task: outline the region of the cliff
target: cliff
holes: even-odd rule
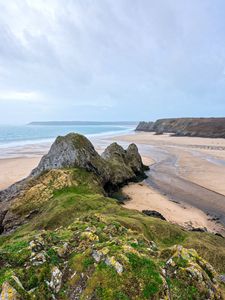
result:
[[[132,143],[126,150],[114,142],[99,156],[92,144],[84,137],[74,133],[57,139],[48,153],[28,178],[1,195],[1,203],[9,203],[3,222],[3,230],[8,233],[0,236],[0,300],[56,299],[60,300],[81,299],[101,300],[166,299],[225,299],[224,280],[225,267],[222,263],[225,259],[225,238],[208,233],[188,232],[177,226],[157,218],[153,218],[133,210],[125,209],[114,199],[107,196],[107,187],[115,187],[131,180],[138,180],[145,170],[136,146]],[[7,195],[6,200],[2,195]]]
[[[212,138],[225,138],[225,118],[176,118],[172,119],[160,119],[155,122],[140,122],[135,131],[146,131],[160,133],[173,133],[174,135],[181,136],[207,137]]]

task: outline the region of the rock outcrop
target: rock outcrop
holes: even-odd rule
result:
[[[53,230],[44,230],[23,238],[24,242],[17,245],[22,257],[14,271],[16,275],[11,275],[12,267],[12,261],[15,265],[15,260],[9,250],[3,258],[3,265],[9,265],[8,273],[4,269],[0,272],[8,279],[0,286],[1,294],[1,299],[78,299],[97,299],[101,300],[108,299],[116,300],[121,299],[180,299],[219,300],[224,299],[222,292],[222,285],[219,275],[213,267],[194,250],[178,245],[161,249],[159,245],[139,232],[125,226],[116,221],[111,220],[100,214],[92,214],[74,219],[69,226],[60,227]],[[60,251],[65,244],[65,240],[67,240],[66,252],[64,256],[59,255]],[[44,260],[39,258],[44,256]]]
[[[72,168],[77,167],[85,169],[88,171],[92,171],[101,176],[102,177],[108,177],[107,168],[104,163],[104,162],[94,148],[93,144],[84,136],[79,134],[71,133],[65,136],[61,136],[57,137],[55,141],[52,145],[48,153],[49,154],[44,155],[39,164],[32,172],[30,176],[34,177],[38,176],[44,172],[53,169],[68,168]]]
[[[117,185],[121,185],[131,180],[136,181],[139,177],[143,177],[144,173],[142,172],[147,168],[143,165],[141,157],[135,144],[130,144],[126,151],[121,146],[116,143],[113,143],[105,149],[105,150],[102,154],[102,158],[106,161],[110,171],[110,177],[106,185],[106,191],[111,186],[114,191]]]
[[[160,133],[172,133],[178,136],[193,136],[200,137],[221,138],[225,138],[225,118],[174,118],[170,119],[160,119],[155,122],[140,122],[135,131],[144,131]]]
[[[146,168],[143,164],[137,146],[132,143],[127,150],[124,149],[116,143],[114,143],[107,147],[101,157],[97,152],[91,142],[84,136],[75,133],[71,133],[67,135],[58,137],[52,145],[48,153],[43,157],[38,165],[27,178],[13,185],[7,189],[0,192],[0,233],[12,230],[27,221],[40,210],[40,204],[51,199],[54,190],[59,190],[63,188],[73,186],[75,181],[69,170],[76,168],[82,169],[95,174],[97,179],[108,194],[113,192],[123,185],[130,181],[136,181],[145,176],[144,172]],[[33,210],[25,212],[22,207],[24,203],[32,203]],[[23,212],[18,214],[18,211]]]

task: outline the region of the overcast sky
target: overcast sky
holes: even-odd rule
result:
[[[37,120],[150,120],[162,117],[191,116],[225,116],[225,0],[74,0],[0,0],[0,123],[24,123]]]

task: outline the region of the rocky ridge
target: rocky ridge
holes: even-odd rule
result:
[[[225,266],[220,262],[225,260],[225,240],[221,237],[206,233],[188,232],[177,226],[157,218],[123,208],[115,199],[107,198],[108,192],[131,180],[137,180],[144,175],[144,167],[136,146],[132,144],[125,150],[115,143],[109,146],[100,157],[88,140],[80,135],[70,134],[69,136],[58,138],[57,142],[27,179],[12,188],[14,197],[10,198],[10,190],[1,194],[9,197],[0,204],[9,204],[3,219],[2,227],[6,234],[0,235],[0,300],[9,300],[53,299],[62,300],[78,299],[103,300],[158,300],[182,299],[211,300],[225,299],[225,289],[224,282]]]
[[[193,136],[197,137],[220,138],[225,138],[225,118],[172,118],[170,119],[160,119],[155,122],[140,122],[137,127],[135,131],[140,131],[155,132],[159,134],[166,133],[172,133],[177,136]]]
[[[13,212],[13,208],[21,202],[20,200],[32,201],[35,193],[36,202],[39,203],[38,198],[47,199],[52,197],[51,187],[48,186],[48,182],[54,181],[54,189],[71,186],[73,181],[70,175],[52,170],[80,168],[92,173],[96,175],[100,181],[106,193],[110,193],[116,190],[123,185],[130,181],[134,181],[145,177],[144,171],[147,167],[144,166],[136,145],[131,144],[126,151],[116,143],[109,145],[105,150],[101,157],[97,152],[92,144],[86,137],[79,134],[71,133],[67,135],[58,137],[52,145],[48,153],[44,155],[37,167],[31,173],[27,178],[13,185],[7,189],[0,192],[0,231],[5,232],[14,229],[19,225],[26,221],[36,212],[30,213],[24,219],[24,215],[20,218]],[[53,178],[57,177],[57,183]],[[61,174],[63,178],[59,178]],[[44,175],[48,173],[47,177]],[[39,179],[37,184],[37,177]]]
[[[138,232],[121,225],[119,222],[110,220],[102,214],[93,214],[76,218],[69,226],[57,228],[51,231],[43,230],[38,233],[25,238],[22,244],[18,246],[14,240],[14,245],[20,252],[20,259],[12,271],[12,264],[15,259],[13,251],[2,257],[2,264],[8,264],[8,272],[3,283],[0,299],[4,300],[9,299],[109,299],[189,299],[224,299],[221,289],[221,281],[219,275],[211,265],[199,256],[195,250],[185,248],[179,244],[162,250],[153,240],[148,239]],[[7,248],[2,247],[0,251],[1,257]]]

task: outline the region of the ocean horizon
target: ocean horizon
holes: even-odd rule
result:
[[[22,148],[29,145],[36,145],[36,148],[40,143],[40,145],[52,143],[57,136],[61,135],[65,135],[71,132],[79,133],[91,138],[102,136],[114,135],[127,133],[133,131],[135,128],[135,124],[131,122],[131,123],[118,122],[112,123],[104,122],[97,124],[91,125],[89,121],[87,123],[83,122],[82,124],[74,125],[34,125],[30,124],[24,125],[0,125],[0,158],[4,158],[10,156],[14,153],[14,149]]]

